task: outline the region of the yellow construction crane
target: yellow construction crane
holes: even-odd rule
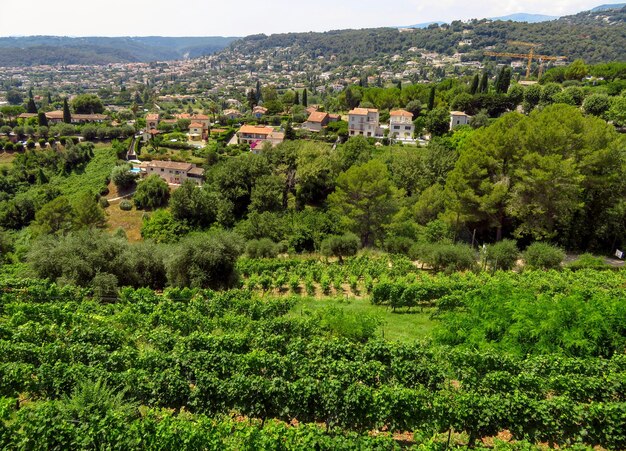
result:
[[[556,56],[540,55],[535,53],[535,49],[542,45],[519,41],[508,41],[507,44],[515,46],[523,46],[530,47],[529,54],[502,52],[494,52],[488,51],[483,53],[487,56],[501,56],[513,58],[528,59],[527,66],[526,80],[530,79],[531,68],[533,59],[537,59],[540,63],[539,74],[539,78],[541,77],[543,70],[543,65],[544,61],[558,61],[568,59],[564,56]]]

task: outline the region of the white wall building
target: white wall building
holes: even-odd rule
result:
[[[399,139],[401,140],[412,139],[415,128],[412,120],[413,118],[413,113],[403,110],[390,111],[389,137],[392,139]]]
[[[350,136],[362,135],[368,137],[382,137],[382,130],[379,123],[379,113],[377,109],[361,108],[355,108],[349,112],[349,118],[348,127]]]

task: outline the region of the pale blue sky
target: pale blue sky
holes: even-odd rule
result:
[[[603,0],[527,0],[523,1],[503,0],[398,0],[386,2],[378,0],[326,0],[308,1],[284,0],[186,0],[182,1],[162,0],[107,0],[103,2],[84,0],[0,0],[5,3],[0,14],[0,36],[35,35],[108,36],[144,36],[149,35],[172,36],[244,36],[248,34],[313,31],[323,31],[335,29],[406,25],[425,22],[500,16],[520,12],[554,15],[567,15],[601,5]]]

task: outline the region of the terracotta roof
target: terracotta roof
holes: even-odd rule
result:
[[[465,113],[460,111],[452,111],[451,110],[450,115],[455,116],[469,116]]]
[[[54,111],[46,113],[46,117],[49,119],[63,119],[64,115],[63,116],[63,111],[57,110],[58,111]],[[77,116],[82,116],[80,115],[71,115],[72,118],[75,118]]]
[[[341,115],[339,114],[334,114],[330,113],[329,116],[330,119],[333,120],[339,120],[341,119]]]
[[[189,127],[192,128],[202,128],[205,126],[201,123],[191,123]]]
[[[328,117],[328,113],[315,111],[311,113],[308,119],[308,122],[313,122],[320,123],[324,121]]]
[[[371,112],[372,113],[377,113],[378,111],[377,109],[365,108],[355,108],[348,113],[351,115],[366,115]]]
[[[273,139],[282,140],[284,139],[285,135],[283,132],[278,132],[272,131],[274,132],[270,133],[269,138]]]
[[[407,111],[403,110],[398,110],[390,112],[390,116],[411,117],[410,118],[414,117],[413,116],[413,114]]]
[[[263,126],[244,125],[240,128],[239,133],[257,134],[262,135],[268,135],[274,131],[273,127]]]
[[[95,121],[102,120],[106,120],[108,116],[101,114],[74,114],[70,117],[74,120]],[[55,114],[60,112],[54,112],[50,113],[50,114],[54,113],[57,118],[59,117]],[[63,116],[62,110],[60,113],[61,113],[60,118],[64,117]],[[53,116],[49,116],[50,119]]]
[[[209,120],[209,117],[205,115],[201,114],[197,114],[193,116],[193,119],[198,120]]]
[[[168,161],[153,160],[141,165],[147,168],[168,169],[185,171],[189,171],[195,166],[189,163]]]
[[[261,106],[256,106],[253,108],[253,112],[255,113],[258,112],[265,113],[269,110],[268,109]]]
[[[151,113],[147,115],[146,118],[147,121],[158,121],[159,119],[159,114],[153,113]]]
[[[27,119],[29,118],[36,117],[39,115],[36,113],[22,113],[18,116],[16,117],[20,118]]]

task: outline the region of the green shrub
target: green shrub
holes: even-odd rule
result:
[[[343,261],[343,257],[352,256],[356,254],[359,248],[360,242],[359,238],[354,233],[347,233],[338,237],[337,235],[330,236],[323,240],[321,246],[321,251],[324,256],[334,256],[338,257],[340,262]]]
[[[251,240],[247,243],[246,248],[246,254],[251,258],[275,258],[278,254],[278,245],[268,238],[264,238],[257,240]]]
[[[525,266],[531,269],[559,269],[565,257],[564,251],[557,247],[544,242],[535,242],[526,249],[523,254],[523,258],[525,262]]]
[[[105,208],[109,207],[109,204],[108,199],[107,199],[104,197],[100,197],[98,201],[100,207]]]
[[[439,243],[435,244],[424,244],[415,246],[410,250],[411,258],[421,261],[437,272],[443,271],[448,272],[471,270],[476,266],[476,256],[474,250],[469,246],[462,244],[456,244]]]
[[[492,270],[510,270],[515,266],[520,254],[515,241],[511,240],[502,240],[502,241],[487,246],[485,256],[486,262]]]
[[[386,240],[385,245],[385,249],[388,253],[393,254],[404,255],[408,255],[410,250],[414,243],[414,241],[409,238],[405,237],[391,237]]]
[[[128,164],[118,166],[114,167],[111,173],[111,179],[118,189],[119,190],[125,189],[130,187],[135,184],[137,177],[135,173],[131,172],[132,166]]]
[[[578,259],[568,264],[567,268],[575,271],[583,269],[593,269],[598,270],[609,269],[611,266],[607,265],[602,257],[597,257],[589,253],[581,254]]]
[[[125,199],[121,201],[119,205],[120,209],[124,211],[128,211],[132,210],[133,204],[128,200]]]
[[[118,294],[118,278],[113,274],[102,272],[104,273],[97,273],[92,280],[92,285],[94,298],[98,300],[109,300],[117,298]]]
[[[154,209],[166,205],[170,196],[169,188],[166,182],[157,175],[149,175],[146,179],[139,183],[136,191],[133,197],[134,202],[138,209]]]

